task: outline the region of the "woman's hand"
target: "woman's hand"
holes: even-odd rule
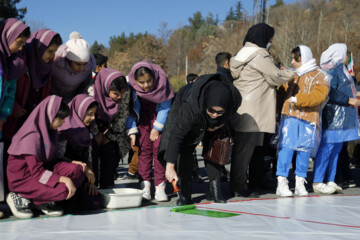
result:
[[[130,145],[133,151],[135,151],[135,150],[136,135],[135,134],[131,134],[130,136],[129,134],[130,141]]]
[[[175,183],[176,185],[178,181],[178,177],[177,174],[175,170],[175,164],[171,163],[167,163],[166,166],[165,176],[167,180],[171,183],[174,179]]]
[[[76,188],[73,183],[71,179],[67,177],[63,176],[61,176],[58,182],[60,183],[64,183],[68,189],[68,193],[69,192],[67,197],[66,200],[70,199],[75,193],[76,192]]]
[[[85,174],[88,180],[89,184],[94,184],[95,182],[95,176],[93,172],[93,171],[88,168],[86,168]]]
[[[89,189],[88,194],[94,196],[95,196],[99,194],[98,190],[95,184],[88,184],[88,191]]]
[[[349,98],[348,103],[349,105],[357,107],[360,106],[360,100],[355,98]]]
[[[153,128],[150,133],[150,140],[154,142],[155,141],[158,139],[159,135],[159,131]]]
[[[86,163],[84,163],[80,161],[73,160],[72,162],[71,160],[71,163],[79,165],[82,167],[82,170],[85,174],[87,167]]]
[[[208,128],[207,131],[211,132],[215,131],[224,126],[224,124],[221,125],[213,128]]]
[[[356,95],[358,97],[360,97],[360,92],[357,92]]]

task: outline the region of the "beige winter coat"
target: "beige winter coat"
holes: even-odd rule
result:
[[[259,47],[253,43],[247,42],[243,48],[239,51],[237,55],[230,60],[230,68],[232,75],[234,78],[234,85],[240,92],[242,97],[242,101],[241,105],[238,109],[232,123],[236,132],[263,132],[274,133],[276,121],[275,117],[276,107],[276,87],[285,83],[294,78],[294,73],[289,70],[279,70],[274,64],[271,57],[266,49]]]

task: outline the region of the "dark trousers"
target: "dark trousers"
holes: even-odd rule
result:
[[[193,157],[193,153],[197,145],[190,145],[188,146],[183,146],[177,160],[176,167],[179,179],[180,185],[180,190],[182,185],[183,184],[190,183],[191,181],[192,175]]]
[[[230,186],[231,190],[235,192],[239,192],[246,191],[248,188],[247,180],[248,182],[248,176],[247,171],[250,164],[250,168],[249,170],[251,185],[258,185],[261,181],[264,174],[264,150],[260,142],[263,142],[263,138],[261,141],[260,133],[235,133],[235,138],[234,136],[235,143],[233,147],[231,168],[230,175]]]
[[[93,171],[95,175],[96,180],[96,184],[99,184],[101,188],[102,187],[109,187],[114,185],[114,181],[113,176],[115,163],[114,162],[114,142],[111,141],[105,145],[101,146],[98,146],[95,140],[93,140],[92,147],[92,161]]]
[[[265,173],[265,153],[264,146],[256,146],[253,153],[249,166],[249,186],[252,187],[258,187],[262,185],[262,181],[264,177]]]
[[[340,153],[339,156],[337,164],[337,171],[335,179],[337,183],[341,183],[342,181],[346,181],[353,180],[353,177],[350,168],[350,158],[347,150],[347,146],[348,146],[347,142],[344,142]]]

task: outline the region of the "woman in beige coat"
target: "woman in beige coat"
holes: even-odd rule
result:
[[[233,82],[235,86],[240,92],[243,98],[243,102],[237,111],[237,114],[233,121],[235,145],[233,150],[230,183],[230,188],[234,193],[244,197],[253,196],[247,185],[247,172],[250,162],[252,166],[250,170],[250,180],[258,184],[263,172],[263,150],[255,151],[255,147],[263,145],[264,137],[264,133],[275,133],[276,87],[285,83],[292,79],[294,75],[293,71],[277,69],[268,51],[274,34],[274,29],[265,23],[261,23],[251,27],[248,31],[243,43],[243,47],[236,56],[231,59],[230,64],[230,69],[235,81]]]

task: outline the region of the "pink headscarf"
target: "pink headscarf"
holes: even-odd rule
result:
[[[60,108],[62,98],[58,96],[52,95],[44,99],[31,113],[23,125],[18,131],[13,138],[10,146],[8,150],[8,154],[16,156],[25,155],[30,155],[37,156],[43,162],[52,160],[55,154],[58,136],[58,132],[50,129],[50,126]]]
[[[1,40],[0,43],[0,63],[2,70],[3,86],[5,86],[5,80],[10,79],[16,78],[26,72],[26,69],[22,53],[17,53],[12,55],[9,48],[10,46],[28,26],[23,23],[19,20],[14,18],[10,18],[2,21],[0,27]]]
[[[152,102],[159,103],[172,99],[174,97],[174,93],[169,82],[165,73],[158,65],[150,63],[149,61],[144,60],[135,64],[132,68],[129,74],[129,82],[133,89],[135,89],[137,95],[147,100]],[[145,67],[151,70],[153,74],[154,78],[154,82],[150,91],[148,92],[143,91],[136,82],[135,75],[135,71],[141,67]]]
[[[86,94],[79,94],[73,98],[73,99],[68,105],[70,109],[70,113],[69,117],[65,119],[65,123],[58,129],[60,135],[64,137],[67,141],[76,146],[85,147],[89,147],[91,144],[90,129],[83,122],[84,117],[87,110],[90,105],[94,102],[96,102],[94,98],[91,97]]]
[[[97,111],[99,118],[109,122],[113,120],[117,111],[118,107],[118,103],[112,100],[109,96],[109,89],[111,84],[113,80],[119,77],[124,76],[121,72],[110,68],[105,68],[100,70],[96,76],[95,80],[94,89],[94,98],[99,104]]]
[[[25,46],[26,56],[26,62],[31,80],[32,84],[32,87],[37,89],[43,87],[50,78],[52,69],[53,60],[47,63],[46,63],[41,59],[44,53],[49,46],[50,42],[57,33],[51,30],[47,29],[42,29],[32,34],[28,40]]]

